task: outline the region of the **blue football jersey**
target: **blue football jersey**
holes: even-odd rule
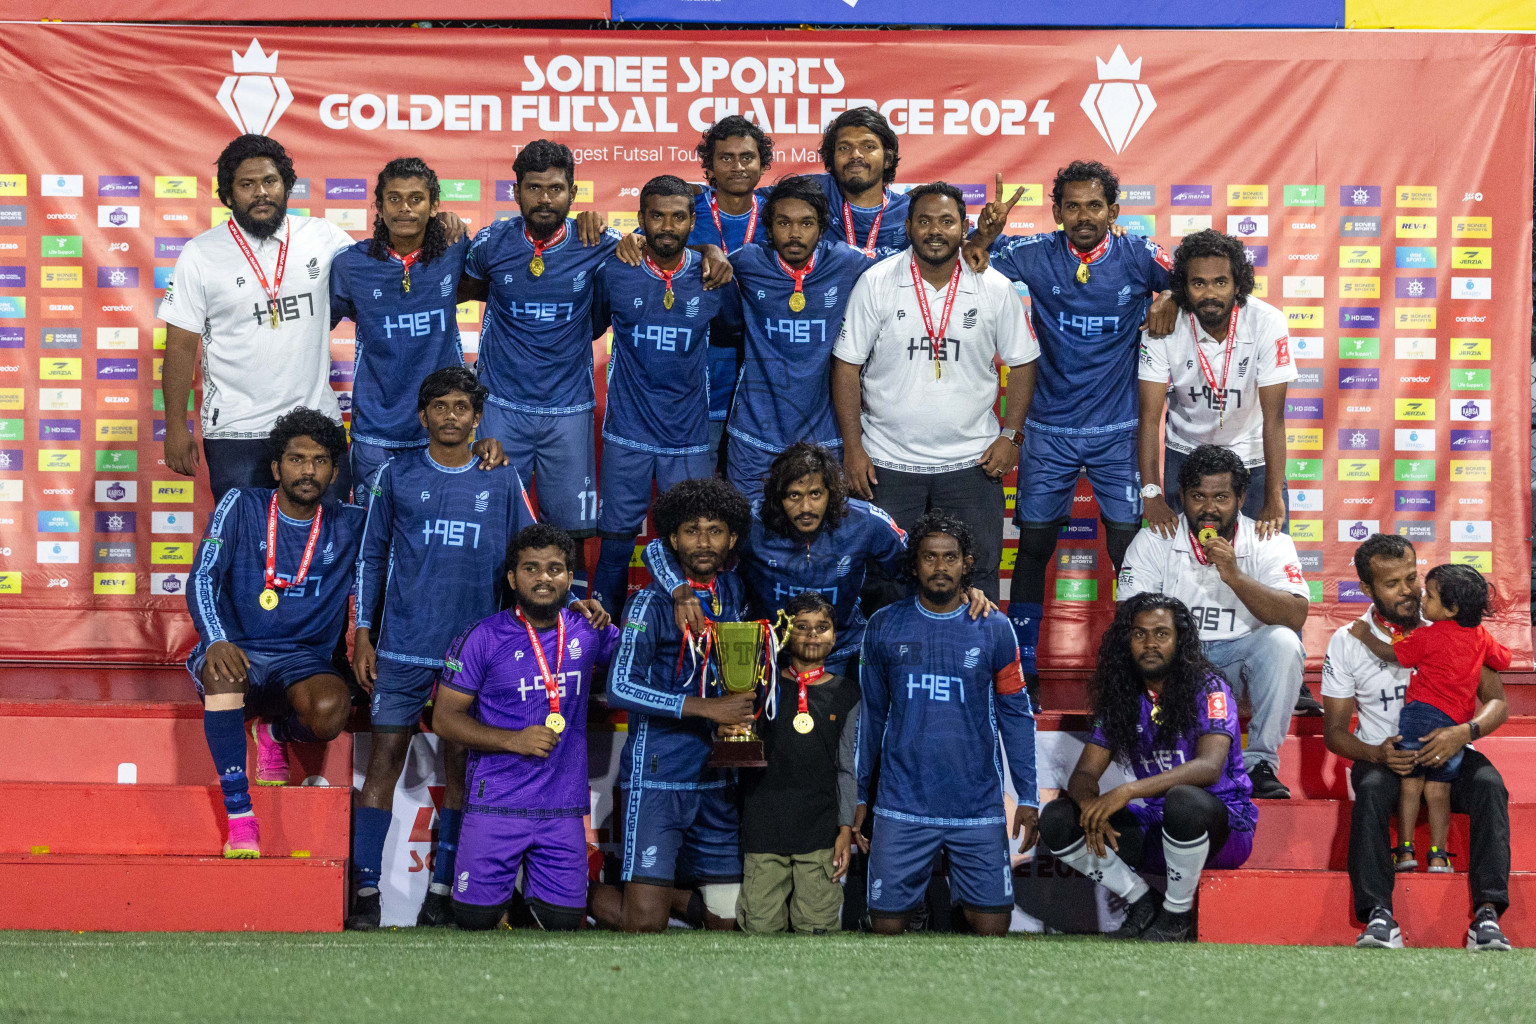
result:
[[[915,596],[880,609],[871,617],[864,639],[860,677],[863,698],[858,737],[858,800],[869,803],[871,778],[878,764],[879,780],[873,809],[877,815],[920,824],[960,827],[1004,823],[1003,753],[1020,803],[1038,807],[1035,756],[1035,726],[1019,663],[1019,652],[1011,623],[1001,614],[972,620],[965,605],[943,616],[926,610]]]
[[[823,236],[814,253],[815,264],[803,282],[804,308],[797,313],[789,305],[795,282],[783,268],[775,251],[765,246],[746,246],[731,255],[744,334],[745,356],[728,430],[734,439],[774,454],[801,440],[836,448],[842,443],[830,397],[831,355],[854,283],[874,263],[858,250]]]
[[[632,789],[654,788],[681,790],[721,788],[727,784],[728,772],[707,767],[714,736],[714,723],[700,717],[682,717],[684,698],[699,695],[698,669],[689,653],[682,651],[682,634],[674,622],[672,597],[653,582],[632,596],[625,609],[619,649],[612,665],[608,688],[608,706],[629,713],[627,738],[622,751],[618,779],[620,786]],[[730,572],[717,575],[715,594],[698,591],[706,615],[715,621],[741,621],[745,615],[741,582]],[[719,612],[715,611],[712,597],[719,597]]]
[[[728,255],[749,242],[765,244],[768,238],[768,228],[762,216],[768,188],[760,188],[752,195],[756,216],[751,212],[735,216],[719,210],[720,224],[716,225],[710,202],[714,189],[708,187],[694,199],[695,225],[686,243],[690,246],[716,245]],[[749,225],[753,233],[747,236]]]
[[[328,660],[346,622],[354,566],[363,531],[364,509],[330,500],[322,501],[320,530],[304,582],[278,591],[279,601],[273,611],[262,608],[258,601],[265,586],[268,517],[273,489],[240,487],[226,492],[213,513],[198,548],[186,601],[200,639],[195,657],[216,641],[228,641],[247,651],[274,654],[307,648]],[[278,511],[274,571],[278,580],[291,581],[297,575],[313,523],[289,518]]]
[[[332,320],[351,319],[356,324],[355,363],[351,417],[351,439],[387,448],[423,447],[429,439],[417,416],[417,391],[423,378],[439,368],[465,365],[456,318],[456,291],[470,242],[463,238],[431,263],[416,263],[410,268],[411,291],[403,290],[404,266],[397,258],[381,260],[369,256],[371,240],[360,242],[335,256],[330,277]]]
[[[618,247],[619,235],[610,229],[598,245],[586,247],[577,239],[575,218],[567,219],[565,238],[543,250],[544,271],[536,276],[531,269],[535,248],[527,237],[521,216],[486,226],[476,236],[465,260],[465,274],[489,284],[477,359],[477,371],[495,404],[521,412],[556,416],[595,408],[592,353],[591,306],[596,271]]]
[[[1081,284],[1076,277],[1080,265],[1063,231],[1042,234],[1000,237],[991,248],[991,264],[1011,280],[1027,285],[1032,307],[1032,321],[1041,352],[1028,426],[1046,433],[1084,435],[1136,428],[1139,408],[1137,370],[1141,328],[1152,295],[1167,289],[1171,259],[1158,243],[1139,236],[1110,237],[1109,249],[1089,265],[1089,281]]]
[[[461,467],[444,467],[435,462],[427,449],[403,453],[381,467],[373,480],[361,554],[357,561],[357,626],[370,628],[379,657],[416,665],[439,667],[455,634],[498,610],[505,579],[503,568],[508,541],[521,529],[537,520],[518,472],[508,464],[482,473],[478,457]],[[385,590],[381,624],[372,619],[381,587]]]
[[[710,323],[720,312],[724,288],[706,292],[703,287],[701,255],[685,248],[682,263],[672,277],[673,304],[666,307],[664,277],[643,263],[634,267],[617,260],[608,261],[598,272],[593,308],[593,332],[598,335],[612,326],[613,334],[603,432],[604,441],[646,452],[671,455],[696,454],[708,451],[709,382],[708,377]]]
[[[809,175],[819,185],[829,202],[831,222],[829,235],[858,249],[863,249],[868,246],[870,234],[878,221],[879,227],[875,235],[873,259],[878,260],[907,249],[909,242],[905,226],[909,205],[909,198],[888,188],[884,190],[886,206],[861,207],[848,204],[848,211],[851,215],[851,240],[848,221],[844,217],[844,198],[833,176],[829,173]]]
[[[906,551],[906,535],[882,508],[858,499],[848,499],[848,515],[831,529],[824,524],[807,543],[798,535],[792,538],[767,530],[761,515],[761,500],[754,503],[750,528],[735,546],[740,561],[735,570],[745,585],[750,617],[777,621],[777,615],[796,594],[809,590],[819,591],[833,606],[837,640],[830,661],[861,646],[866,624],[859,602],[868,560],[875,560],[890,577],[899,578]],[[658,538],[647,545],[642,556],[646,569],[668,594],[686,581],[673,554]]]

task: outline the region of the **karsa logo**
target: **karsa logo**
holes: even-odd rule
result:
[[[1102,139],[1117,154],[1122,153],[1143,126],[1156,108],[1156,102],[1149,87],[1140,81],[1141,57],[1132,63],[1118,44],[1108,63],[1096,57],[1098,81],[1088,86],[1080,105]]]
[[[268,135],[292,101],[292,94],[285,80],[276,75],[279,50],[266,55],[257,39],[253,38],[245,54],[231,51],[234,74],[226,77],[217,93],[217,100],[238,129],[249,134]]]

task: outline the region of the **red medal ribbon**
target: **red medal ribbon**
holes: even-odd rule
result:
[[[710,593],[712,609],[715,614],[720,614],[721,606],[717,588],[718,580],[718,575],[707,584],[700,584],[688,577],[687,582],[690,588],[696,591],[702,590]]]
[[[1376,623],[1389,635],[1391,642],[1395,644],[1407,635],[1407,631],[1401,627],[1382,619],[1377,611],[1373,607],[1371,614]]]
[[[936,332],[926,293],[926,282],[921,278],[915,256],[908,265],[914,284],[918,306],[930,344],[936,367],[945,348],[945,334],[958,291],[958,282],[960,275],[960,260],[956,260],[949,282],[940,320]]]
[[[248,242],[231,217],[227,224],[230,232],[268,298],[275,328],[277,317],[277,301],[285,272],[286,258],[291,231],[291,222],[285,221],[285,237],[279,248],[273,283],[269,285],[268,280]]]
[[[1077,275],[1078,283],[1087,283],[1087,266],[1107,252],[1113,234],[1106,234],[1099,244],[1088,252],[1083,254],[1068,242],[1069,251],[1080,263]]]
[[[563,656],[565,649],[566,625],[563,613],[557,612],[557,656],[555,672],[551,674],[546,656],[534,627],[528,622],[521,609],[517,608],[515,612],[517,617],[524,625],[544,682],[551,714],[560,714],[560,698],[557,679],[563,665]]]
[[[321,528],[323,513],[323,507],[317,505],[297,575],[291,580],[281,580],[277,578],[275,569],[276,531],[279,511],[278,494],[274,491],[269,507],[266,537],[267,549],[264,575],[265,587],[269,590],[280,590],[302,585],[305,581]]]
[[[889,194],[883,194],[880,209],[876,215],[872,226],[862,250],[866,256],[873,258],[875,254],[875,244],[884,213],[889,204]],[[852,221],[852,208],[850,203],[844,198],[842,210],[845,226],[846,242],[851,246],[855,246],[854,228]]]
[[[403,286],[408,292],[410,287],[410,272],[413,264],[420,259],[421,249],[419,248],[408,254],[401,254],[389,249],[389,256],[403,264]]]
[[[1207,358],[1199,341],[1201,329],[1193,313],[1189,314],[1196,352],[1202,373],[1210,390],[1217,393],[1217,406],[1224,416],[1226,400],[1226,387],[1234,349],[1236,328],[1240,306],[1234,301],[1230,316],[1224,347],[1224,365],[1219,390],[1212,365]]]
[[[712,218],[720,238],[722,251],[728,251],[718,204],[715,193],[712,191],[709,197],[709,204]],[[759,198],[754,194],[744,239],[743,245],[751,242],[754,237],[759,214]]]
[[[1203,547],[1198,540],[1197,532],[1192,523],[1188,535],[1193,552],[1199,564],[1204,565],[1209,564],[1208,559],[1204,551]]]
[[[796,674],[798,689],[798,713],[803,714],[808,714],[807,685],[815,682],[825,674],[825,667],[819,667],[808,672]]]
[[[535,240],[529,232],[525,223],[524,231],[525,237],[534,250],[534,258],[540,258],[545,250],[563,240],[567,232],[567,225],[562,222],[561,228],[548,239],[543,241]]]
[[[794,293],[803,293],[803,281],[813,271],[815,263],[815,253],[799,271],[792,269],[781,257],[776,254],[776,258],[782,270],[794,280]]]
[[[684,265],[680,262],[677,268],[671,271],[665,270],[655,263],[647,253],[643,255],[644,264],[651,271],[662,278],[664,282],[664,287],[667,292],[672,292],[672,279],[675,273],[680,272]]]

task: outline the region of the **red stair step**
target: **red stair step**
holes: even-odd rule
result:
[[[0,929],[99,931],[237,931],[340,932],[343,919],[346,862],[340,859],[272,858],[240,860],[206,857],[35,855],[0,855]]]
[[[1256,801],[1260,814],[1253,852],[1244,868],[1302,870],[1319,869],[1346,870],[1351,804],[1347,801],[1294,799],[1287,801]],[[1510,803],[1509,810],[1512,839],[1512,871],[1536,871],[1536,804]],[[1469,846],[1469,826],[1467,816],[1454,814],[1447,847],[1456,855],[1452,863],[1460,873],[1466,869]],[[1430,842],[1427,822],[1422,811],[1415,837],[1422,872]],[[1391,831],[1396,835],[1395,822]]]
[[[1287,735],[1281,747],[1279,778],[1297,796],[1315,799],[1349,799],[1348,776],[1351,763],[1327,751],[1322,735]],[[1536,803],[1536,735],[1507,734],[1500,732],[1479,740],[1475,745],[1500,771],[1513,802]]]
[[[0,782],[0,854],[30,853],[108,855],[219,856],[226,836],[222,795],[218,785],[202,786]],[[270,856],[286,857],[298,852],[316,859],[344,859],[349,855],[350,788],[342,787],[251,787],[252,804],[260,821],[262,850]]]
[[[1201,877],[1198,905],[1198,936],[1200,942],[1296,945],[1350,945],[1364,926],[1352,919],[1352,898],[1347,874],[1342,871],[1284,871],[1247,869],[1205,872]],[[1467,876],[1460,871],[1451,875],[1416,874],[1399,876],[1394,891],[1394,913],[1407,945],[1415,947],[1462,947],[1471,913]],[[1517,872],[1510,875],[1510,907],[1500,926],[1516,947],[1529,945],[1536,937],[1536,873]]]

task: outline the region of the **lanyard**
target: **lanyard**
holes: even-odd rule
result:
[[[1224,415],[1226,400],[1228,376],[1235,347],[1236,329],[1240,306],[1234,301],[1230,316],[1224,347],[1224,364],[1219,390],[1212,365],[1207,358],[1200,343],[1200,328],[1194,314],[1189,315],[1196,352],[1201,370],[1209,389],[1217,395],[1216,401],[1219,412],[1218,428],[1224,425]]]
[[[721,603],[717,591],[718,576],[706,585],[695,582],[691,578],[687,580],[689,587],[695,591],[704,590],[710,594],[713,613],[718,616],[721,612]]]
[[[802,735],[810,733],[814,728],[814,719],[809,713],[808,708],[807,685],[820,679],[825,673],[824,667],[819,667],[808,672],[796,674],[798,688],[798,712],[792,721],[793,728]]]
[[[565,238],[567,231],[567,225],[562,223],[561,228],[548,239],[543,241],[535,240],[528,231],[525,224],[524,231],[525,237],[534,250],[534,254],[529,265],[530,273],[535,277],[541,276],[545,269],[545,263],[542,254],[546,249],[561,242]]]
[[[560,697],[557,677],[563,665],[563,656],[565,651],[566,625],[564,614],[557,612],[557,655],[555,671],[551,673],[542,644],[536,632],[524,615],[520,607],[516,611],[517,617],[524,625],[543,680],[550,708],[550,714],[545,723],[557,733],[561,730],[550,723],[550,719],[560,715]],[[565,724],[561,718],[561,728]]]
[[[262,606],[269,610],[277,605],[276,591],[301,585],[305,582],[316,544],[320,533],[324,509],[317,505],[297,574],[290,581],[276,578],[275,562],[276,546],[276,530],[278,519],[278,496],[275,491],[269,506],[266,536],[267,548],[264,576],[265,587],[261,600]]]
[[[803,284],[805,279],[813,271],[816,258],[814,254],[799,271],[792,269],[782,258],[776,254],[776,258],[780,266],[794,281],[794,291],[789,300],[789,308],[794,312],[799,312],[805,308],[806,302],[803,292]]]
[[[1196,532],[1191,524],[1189,535],[1189,541],[1193,552],[1199,564],[1204,565],[1209,564],[1208,559],[1202,544],[1198,541]]]
[[[672,285],[673,275],[682,269],[684,263],[680,263],[677,269],[672,271],[665,270],[652,260],[648,253],[643,258],[646,267],[654,273],[663,278],[665,290],[663,301],[664,308],[669,310],[674,306],[675,297]]]
[[[721,241],[721,247],[723,251],[730,251],[725,238],[719,207],[715,194],[711,192],[709,199],[711,215]],[[752,197],[752,203],[744,238],[743,245],[751,242],[754,237],[759,214],[759,200],[755,193]]]
[[[914,284],[918,306],[931,347],[936,381],[941,377],[941,355],[947,351],[946,331],[958,290],[958,282],[960,275],[960,261],[956,260],[948,285],[940,320],[936,332],[926,293],[926,282],[921,278],[915,256],[908,265]]]
[[[1395,644],[1407,635],[1407,631],[1401,627],[1382,619],[1377,611],[1373,608],[1371,613],[1375,621],[1383,630],[1387,632],[1392,643]]]
[[[1076,280],[1081,284],[1086,284],[1089,279],[1089,264],[1103,255],[1108,249],[1112,235],[1106,234],[1099,244],[1085,254],[1077,251],[1069,242],[1068,247],[1073,256],[1078,259],[1080,264],[1076,272]]]
[[[390,256],[403,264],[402,288],[405,293],[409,293],[411,289],[411,266],[420,259],[421,250],[419,249],[407,254],[400,254],[391,249]]]
[[[880,208],[876,215],[872,226],[868,234],[865,245],[862,250],[866,256],[873,258],[875,254],[875,244],[884,213],[889,203],[889,194],[883,194]],[[844,198],[842,213],[844,219],[846,242],[851,246],[855,246],[855,240],[851,204]]]
[[[269,301],[271,327],[275,329],[279,324],[278,297],[284,276],[289,240],[291,236],[291,223],[285,219],[285,237],[279,248],[273,283],[269,285],[267,278],[250,246],[232,219],[226,222],[230,232],[252,270]]]

